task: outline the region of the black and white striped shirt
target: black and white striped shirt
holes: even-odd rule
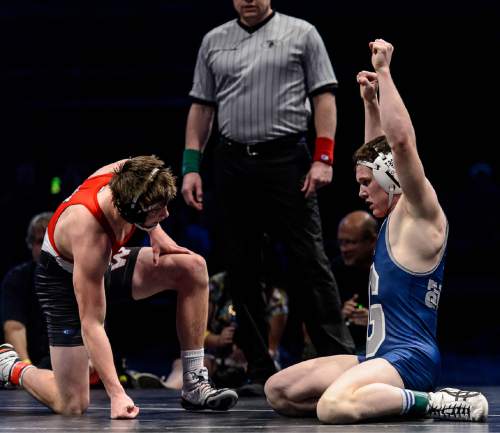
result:
[[[238,20],[233,20],[214,29],[205,35],[199,51],[195,70],[193,87],[189,95],[198,102],[216,105],[218,109],[218,121],[221,134],[231,139],[245,143],[253,143],[270,140],[306,130],[311,113],[308,96],[327,86],[337,86],[337,81],[324,44],[315,27],[305,21],[275,12],[266,23],[253,31],[240,24]]]

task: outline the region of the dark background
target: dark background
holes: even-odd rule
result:
[[[54,209],[84,178],[101,165],[129,156],[155,153],[167,161],[179,175],[194,64],[201,39],[208,30],[234,17],[231,0],[170,0],[158,1],[116,0],[99,2],[21,0],[0,5],[0,136],[1,150],[0,190],[2,241],[0,276],[12,265],[30,257],[23,241],[27,224],[33,213]],[[334,255],[336,224],[346,212],[364,207],[358,198],[350,156],[363,140],[363,112],[355,77],[357,71],[370,68],[368,42],[380,36],[396,45],[391,71],[414,121],[420,156],[451,222],[446,284],[441,300],[440,341],[446,354],[471,357],[470,369],[480,373],[486,382],[500,381],[498,369],[481,368],[476,354],[483,354],[481,363],[498,357],[500,289],[497,252],[500,240],[499,199],[499,166],[497,154],[500,93],[496,63],[500,44],[498,0],[480,0],[461,4],[447,0],[357,2],[274,0],[273,5],[277,11],[303,18],[315,25],[324,39],[340,83],[337,95],[338,123],[334,182],[319,193],[327,251]],[[215,224],[210,207],[210,146],[204,164],[207,211],[202,217],[187,209],[180,198],[172,204],[170,221],[164,225],[177,241],[206,252],[207,247],[192,239],[188,228],[199,224],[213,234]],[[220,269],[220,251],[212,247],[207,256],[211,272]],[[55,176],[63,180],[60,194],[50,194],[50,180]],[[448,375],[453,371],[453,362],[449,362]]]

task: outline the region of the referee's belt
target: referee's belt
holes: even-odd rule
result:
[[[245,154],[249,156],[255,156],[269,154],[275,154],[283,150],[294,148],[302,139],[305,144],[305,133],[297,133],[288,135],[271,140],[249,144],[239,142],[223,136],[220,137],[220,142],[225,145],[230,147],[234,150]]]

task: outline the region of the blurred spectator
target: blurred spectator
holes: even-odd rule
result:
[[[269,354],[274,361],[278,371],[281,367],[280,358],[280,343],[286,327],[288,315],[288,298],[286,293],[283,289],[267,284],[265,289],[269,322],[269,336],[268,340]]]
[[[228,287],[227,272],[220,272],[211,277],[209,283],[210,290],[208,330],[205,338],[206,358],[206,364],[214,382],[234,386],[242,385],[245,380],[247,363],[244,355],[237,343],[237,319]],[[284,290],[271,284],[262,283],[262,294],[264,298],[269,325],[268,343],[270,356],[274,361],[277,369],[280,370],[279,359],[279,349],[281,338],[285,329],[288,312],[288,299]]]
[[[37,296],[34,289],[34,271],[39,258],[45,231],[53,212],[44,212],[36,215],[31,219],[27,230],[26,243],[32,254],[32,259],[15,267],[8,272],[3,281],[1,289],[2,304],[2,323],[6,342],[12,344],[22,360],[28,360],[41,368],[50,368],[49,348],[45,322],[43,318]]]
[[[346,215],[339,223],[337,237],[340,255],[332,260],[332,268],[337,281],[343,305],[342,314],[348,325],[356,345],[356,352],[364,352],[366,340],[366,328],[368,321],[368,289],[369,273],[377,238],[378,226],[377,221],[368,213],[364,211],[355,211]]]

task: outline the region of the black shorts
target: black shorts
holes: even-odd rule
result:
[[[66,271],[58,264],[53,256],[43,250],[35,274],[35,287],[47,325],[49,345],[67,347],[83,345],[79,312],[73,285],[73,274]],[[104,277],[107,303],[126,302],[132,300],[132,277],[139,252],[142,247],[134,247],[130,248],[122,247],[113,257],[109,267]]]

